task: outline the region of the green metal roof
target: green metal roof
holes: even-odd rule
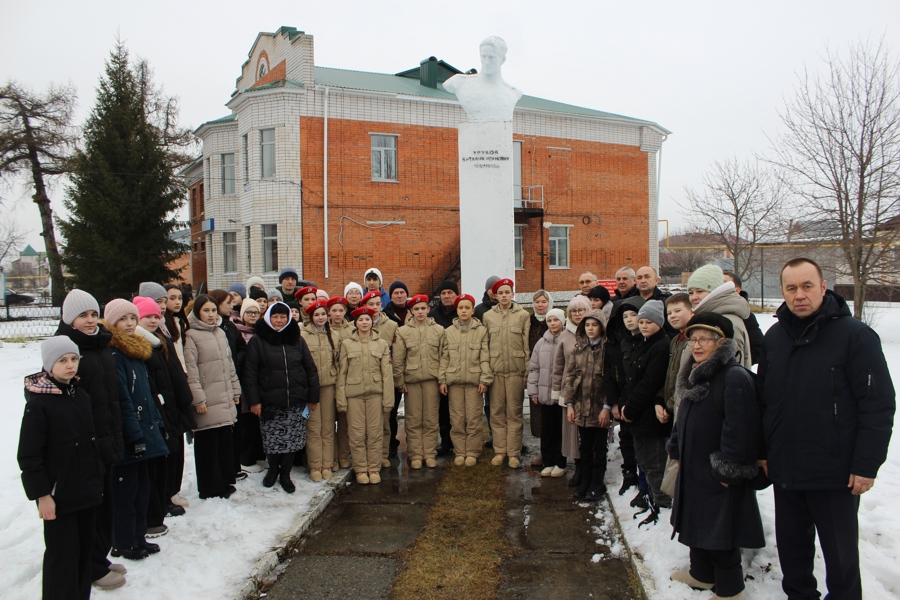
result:
[[[30,244],[26,246],[26,247],[20,254],[20,256],[39,256],[39,253],[33,249],[31,245]]]
[[[203,123],[200,127],[202,127],[206,125],[210,125],[221,124],[235,121],[236,115],[234,113],[212,120]]]

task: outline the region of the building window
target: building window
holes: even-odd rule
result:
[[[260,131],[261,167],[261,177],[265,179],[274,178],[276,174],[275,165],[275,129],[266,129]]]
[[[522,207],[523,192],[522,187],[522,152],[523,142],[514,140],[513,153],[513,159],[514,207]]]
[[[248,135],[246,133],[242,137],[242,152],[243,174],[243,180],[246,184],[249,180],[249,168],[248,145]]]
[[[204,205],[205,192],[204,191],[204,185],[202,182],[199,187],[200,192],[199,193],[199,212],[196,216],[201,219],[204,215],[205,210]]]
[[[197,187],[192,187],[190,192],[191,198],[191,219],[198,217],[199,214],[197,210]]]
[[[515,264],[515,269],[524,269],[523,262],[523,247],[524,225],[514,225],[514,242]]]
[[[397,136],[389,135],[377,135],[373,134],[371,137],[372,141],[372,179],[378,181],[397,181]]]
[[[233,195],[235,192],[235,156],[233,153],[221,154],[222,166],[222,191],[223,195]]]
[[[200,239],[200,253],[206,253],[206,241],[205,237]]]
[[[211,166],[211,158],[207,158],[205,161],[205,180],[209,181],[210,180]]]
[[[251,229],[248,225],[244,228],[245,244],[245,252],[246,268],[247,272],[252,272],[251,263]]]
[[[224,257],[224,273],[237,273],[237,243],[236,232],[225,232],[223,235]]]
[[[263,247],[264,267],[264,272],[273,272],[278,270],[277,228],[277,224],[267,224],[262,226]]]
[[[549,229],[549,264],[550,268],[569,268],[569,227],[559,226],[551,226]]]
[[[197,254],[199,250],[199,245],[197,241],[193,242],[193,253],[196,254]]]

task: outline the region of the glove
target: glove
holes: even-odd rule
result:
[[[146,453],[146,444],[143,438],[142,438],[132,443],[126,444],[126,449],[128,453],[132,458],[139,459]]]

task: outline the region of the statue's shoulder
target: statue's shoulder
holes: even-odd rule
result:
[[[460,74],[456,74],[446,80],[443,84],[444,89],[452,93],[455,93],[462,86],[466,84],[468,79],[474,77],[474,75]]]

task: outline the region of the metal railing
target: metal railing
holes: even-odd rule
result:
[[[514,185],[514,208],[530,210],[543,210],[544,206],[544,193],[543,185],[524,186],[520,185]]]

